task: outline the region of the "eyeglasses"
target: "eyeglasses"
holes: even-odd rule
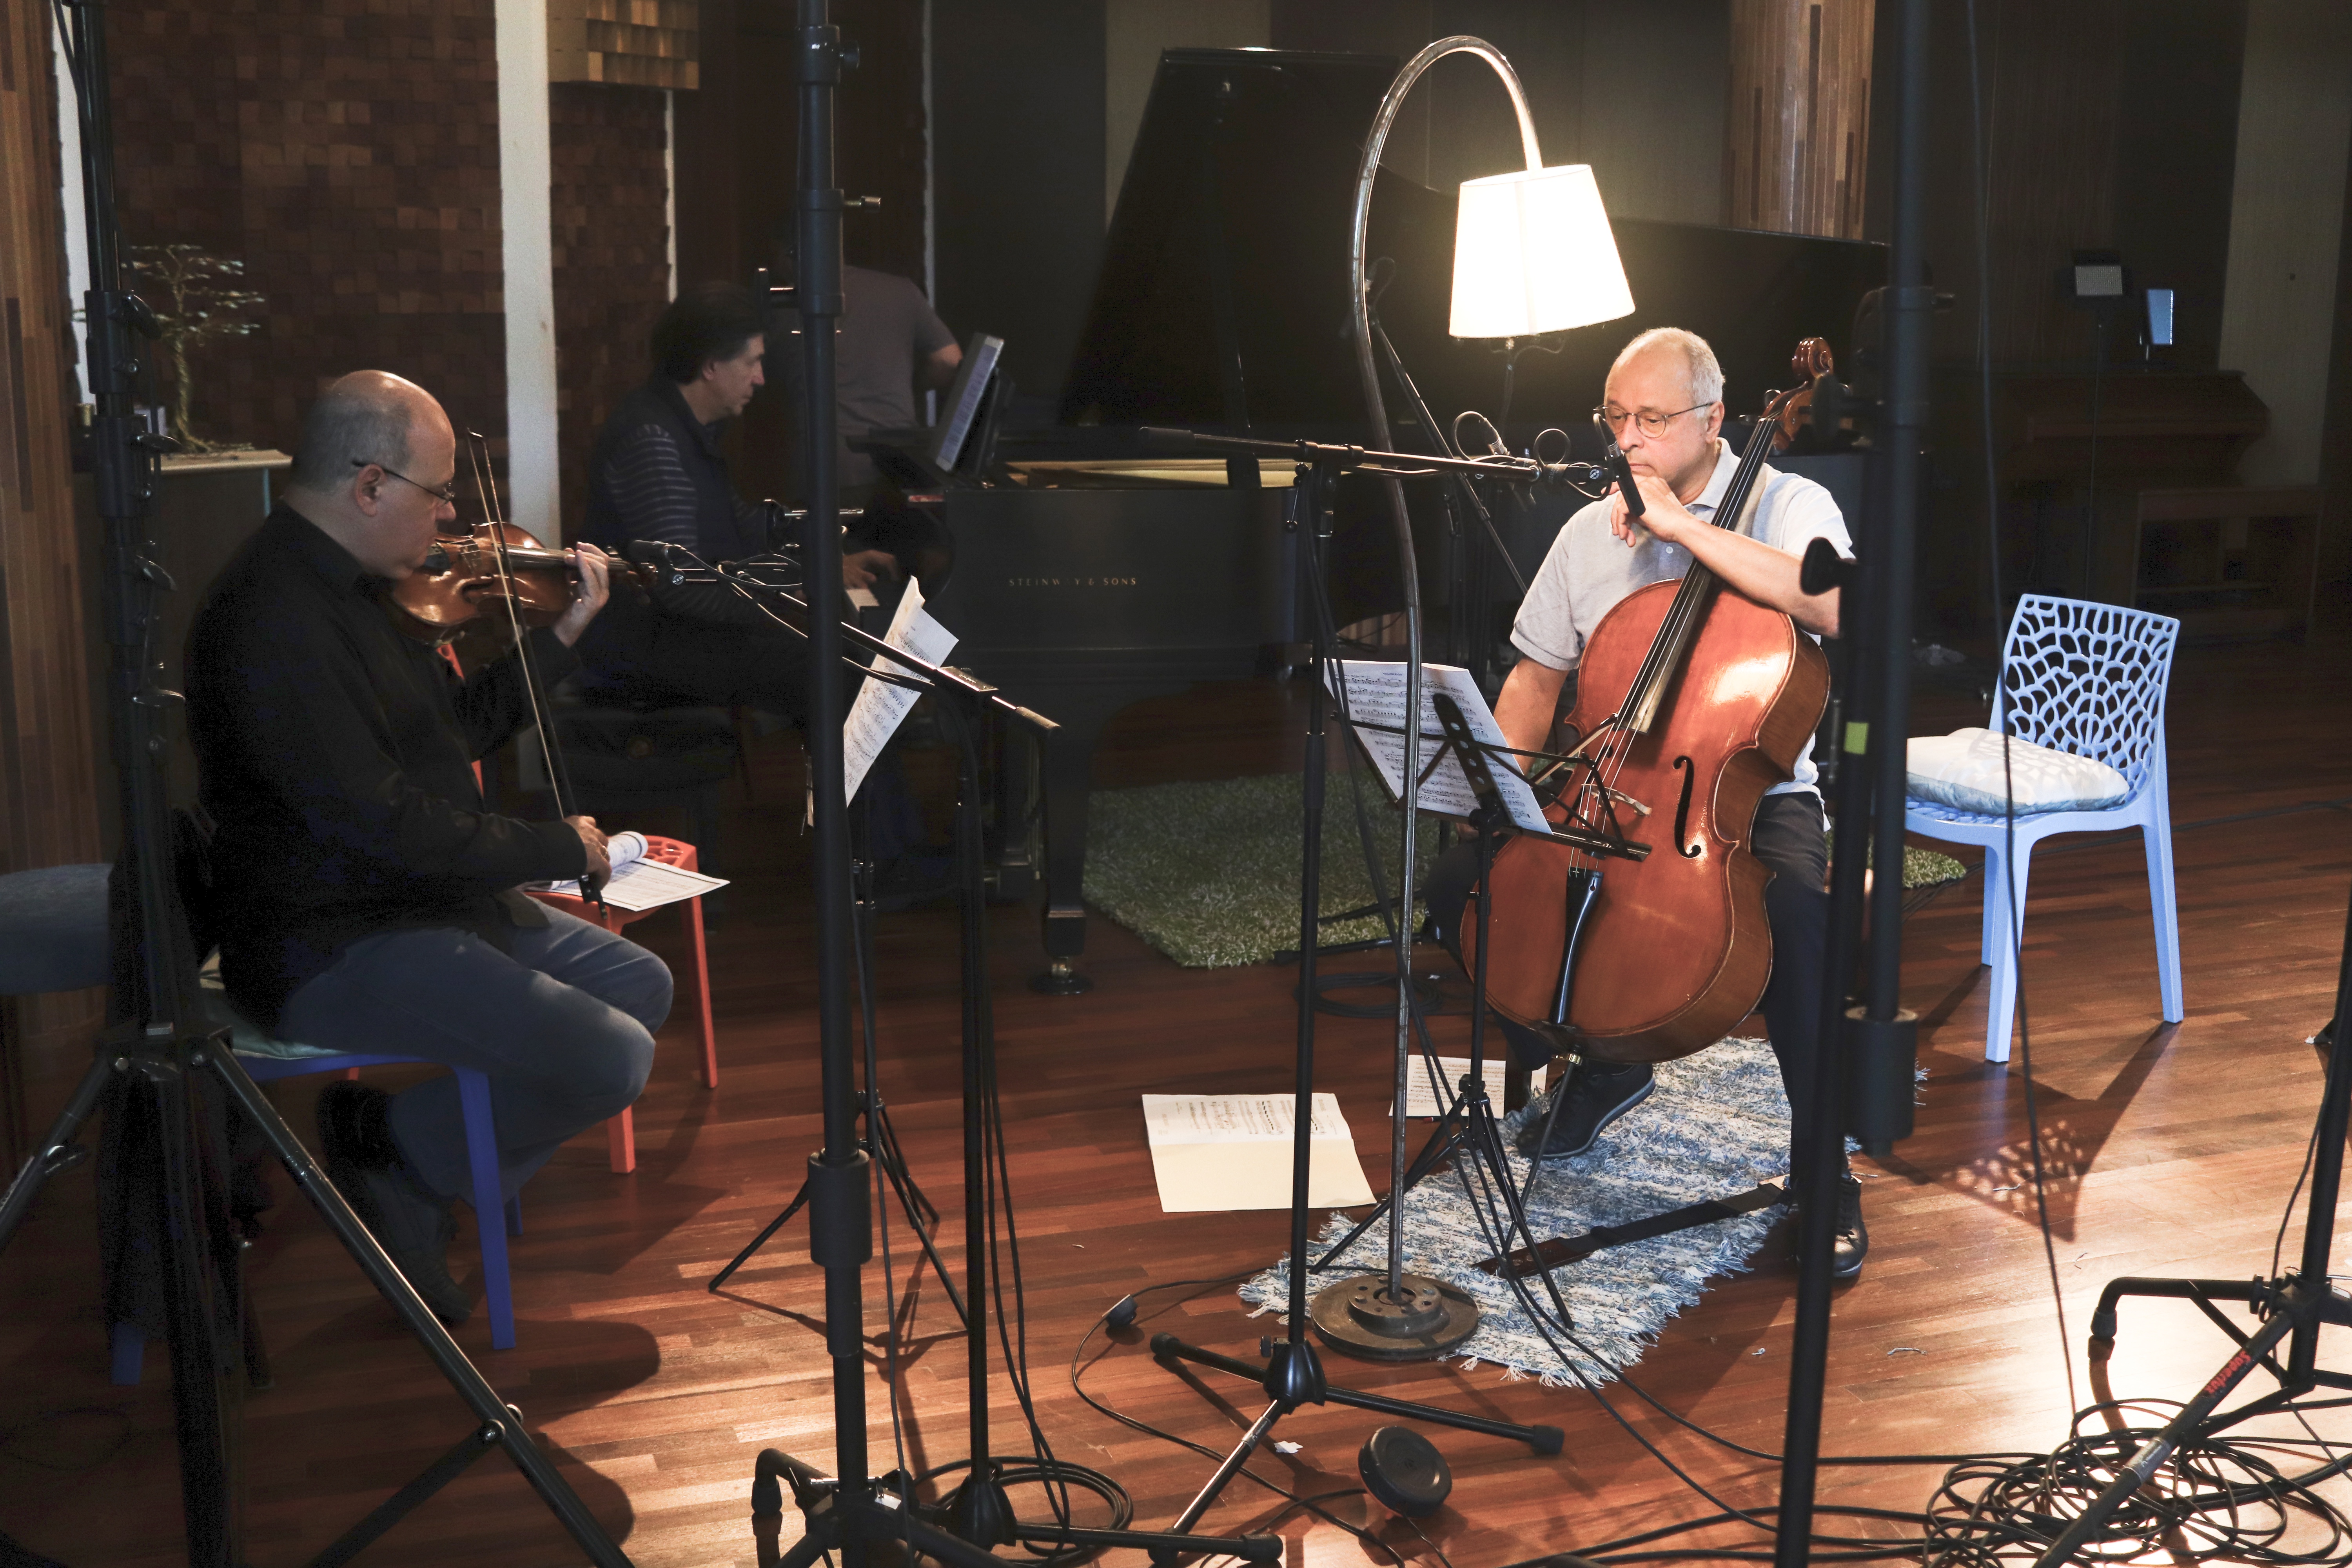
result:
[[[1671,421],[1684,414],[1714,406],[1713,400],[1665,414],[1648,412],[1633,413],[1602,405],[1592,411],[1595,422],[1603,426],[1613,435],[1622,430],[1628,420],[1632,420],[1643,436],[1653,439],[1662,437]]]
[[[354,468],[363,468],[372,465],[391,477],[401,479],[432,497],[439,503],[456,507],[457,500],[456,478],[440,487],[427,486],[380,462],[354,458],[350,460]]]

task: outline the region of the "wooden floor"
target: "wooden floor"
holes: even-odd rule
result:
[[[2053,1240],[2067,1326],[2062,1341],[2027,1174],[2024,1071],[1987,1066],[1973,879],[1910,921],[1905,975],[1929,1070],[1916,1136],[1868,1173],[1869,1269],[1838,1298],[1828,1391],[1827,1447],[1842,1454],[2048,1447],[2092,1392],[2080,1339],[2096,1289],[2120,1272],[2246,1277],[2263,1271],[2321,1082],[2306,1037],[2327,1014],[2352,870],[2352,605],[2338,591],[2308,644],[2185,649],[2173,687],[2170,738],[2188,1022],[2161,1025],[2137,837],[2070,844],[2035,864],[2024,969]],[[747,1491],[754,1454],[771,1444],[828,1463],[834,1440],[819,1285],[798,1221],[721,1297],[702,1284],[793,1192],[818,1132],[809,934],[791,755],[765,742],[756,798],[737,798],[726,831],[740,886],[712,946],[723,1081],[700,1088],[689,1028],[673,1022],[636,1117],[642,1167],[627,1178],[605,1171],[601,1135],[582,1138],[530,1184],[513,1263],[521,1344],[496,1353],[478,1318],[458,1338],[640,1564],[751,1563]],[[1205,1461],[1108,1423],[1071,1395],[1069,1359],[1097,1316],[1130,1290],[1261,1265],[1282,1248],[1283,1215],[1162,1215],[1143,1142],[1139,1093],[1286,1089],[1292,1045],[1288,973],[1276,969],[1181,972],[1103,920],[1092,928],[1089,996],[1045,999],[1020,984],[1038,963],[1032,910],[1001,910],[992,923],[997,1026],[1038,1412],[1059,1455],[1114,1476],[1150,1524],[1167,1521],[1207,1475]],[[87,1172],[60,1179],[0,1268],[0,1529],[68,1563],[166,1564],[180,1557],[167,1370],[159,1352],[135,1391],[106,1383]],[[277,1362],[277,1385],[247,1404],[248,1543],[257,1564],[302,1562],[465,1431],[465,1414],[288,1185],[252,1259],[253,1292]],[[1568,1430],[1566,1453],[1546,1460],[1496,1438],[1435,1433],[1457,1477],[1451,1504],[1422,1527],[1457,1568],[1489,1568],[1708,1510],[1586,1394],[1444,1366],[1364,1368],[1338,1367],[1355,1384]],[[1794,1280],[1779,1237],[1669,1327],[1633,1375],[1663,1403],[1741,1444],[1777,1450],[1785,1407]],[[880,930],[885,1086],[915,1172],[942,1208],[961,1208],[953,919],[933,910],[887,917]],[[1172,1376],[1142,1346],[1157,1328],[1244,1354],[1264,1331],[1224,1289],[1155,1294],[1139,1328],[1089,1348],[1087,1389],[1138,1415],[1222,1449],[1257,1407],[1253,1389],[1218,1374]],[[1269,688],[1201,694],[1134,710],[1102,757],[1102,783],[1230,775],[1296,765],[1281,696]],[[434,1564],[562,1563],[577,1556],[512,1470],[492,1458],[410,1519],[362,1561]],[[906,1463],[938,1467],[967,1454],[965,1352],[935,1281],[917,1284],[899,1404]],[[2107,1379],[2116,1395],[2185,1396],[2222,1360],[2220,1338],[2185,1309],[2130,1306]],[[1283,1424],[1297,1453],[1258,1460],[1262,1472],[1307,1494],[1349,1488],[1370,1417],[1324,1406]],[[1704,1442],[1612,1389],[1622,1416],[1727,1500],[1769,1504],[1777,1470]],[[1336,1019],[1323,1026],[1322,1075],[1360,1131],[1384,1125],[1383,1027]],[[1939,1468],[1830,1469],[1827,1497],[1918,1507]],[[866,1274],[874,1468],[898,1464],[881,1383],[882,1268]],[[1357,1540],[1283,1514],[1293,1563],[1388,1562]],[[1401,1521],[1356,1497],[1332,1505],[1409,1557],[1438,1560]],[[1208,1523],[1234,1531],[1270,1517],[1269,1493],[1238,1483]],[[1002,1369],[989,1400],[999,1452],[1028,1451]],[[1927,694],[1918,730],[1982,721],[1959,696]],[[674,961],[681,953],[665,919],[637,929]],[[279,1103],[307,1131],[310,1089],[293,1085]],[[896,1282],[907,1288],[908,1234],[892,1229]],[[471,1277],[470,1230],[451,1257]],[[76,1062],[45,1083],[53,1106]]]

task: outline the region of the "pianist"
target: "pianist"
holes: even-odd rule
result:
[[[764,383],[765,310],[751,289],[717,281],[687,289],[661,315],[652,336],[652,374],[615,411],[592,447],[590,492],[583,538],[617,554],[639,541],[682,545],[706,562],[742,559],[785,542],[774,535],[772,508],[745,500],[735,492],[719,444],[725,422],[740,414]],[[805,718],[807,668],[804,641],[720,584],[689,584],[660,586],[650,604],[619,594],[581,643],[589,689],[635,702],[746,705],[799,721]],[[872,550],[844,554],[844,586],[862,588],[893,569],[888,554]]]
[[[623,555],[640,541],[681,545],[707,563],[737,560],[780,547],[773,507],[743,500],[733,487],[719,444],[725,422],[740,414],[764,383],[766,308],[748,288],[713,281],[686,290],[661,314],[652,337],[652,374],[617,407],[592,447],[590,494],[583,538]],[[809,673],[805,640],[722,584],[656,582],[649,602],[618,593],[580,642],[584,684],[591,696],[641,705],[747,706],[805,725]],[[881,887],[892,902],[911,901],[945,887],[947,858],[921,848],[922,824],[894,752],[887,752],[862,793],[872,805],[870,852],[880,868]],[[892,553],[844,544],[843,588],[863,588],[897,573]]]
[[[1799,582],[1799,559],[1811,538],[1827,538],[1843,553],[1853,544],[1829,493],[1807,479],[1769,470],[1745,526],[1724,531],[1710,522],[1738,459],[1720,437],[1723,376],[1712,349],[1693,332],[1658,328],[1635,336],[1610,370],[1599,415],[1623,450],[1648,508],[1643,520],[1629,521],[1615,496],[1584,506],[1559,531],[1516,620],[1511,637],[1524,657],[1508,676],[1495,711],[1510,746],[1547,750],[1561,695],[1593,628],[1622,598],[1647,584],[1681,578],[1695,556],[1747,597],[1785,612],[1811,635],[1836,635],[1839,595],[1806,595]],[[1825,822],[1809,741],[1789,782],[1773,786],[1759,804],[1748,847],[1774,875],[1765,895],[1775,962],[1761,1007],[1792,1107],[1791,1164],[1809,1148],[1807,1120],[1827,922]],[[1538,1159],[1562,1159],[1588,1150],[1607,1126],[1647,1100],[1655,1085],[1651,1068],[1583,1059],[1561,1081],[1549,1142],[1521,1150]],[[1427,895],[1434,924],[1458,954],[1458,931],[1475,865],[1465,846],[1444,857],[1432,873]],[[1843,1171],[1832,1268],[1839,1279],[1858,1276],[1868,1248],[1857,1179]],[[1517,1054],[1535,1066],[1551,1052],[1531,1031],[1497,1019]],[[1535,1118],[1526,1137],[1541,1137],[1544,1119]]]

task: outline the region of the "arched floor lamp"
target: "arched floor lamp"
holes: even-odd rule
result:
[[[1497,74],[1516,113],[1527,169],[1465,182],[1460,186],[1449,331],[1455,338],[1523,338],[1623,317],[1635,309],[1590,165],[1545,166],[1524,90],[1507,59],[1494,45],[1472,36],[1453,36],[1428,44],[1405,65],[1384,95],[1365,143],[1353,203],[1351,240],[1352,337],[1368,416],[1368,446],[1386,450],[1391,438],[1371,338],[1366,241],[1371,195],[1385,142],[1412,86],[1436,61],[1454,54],[1475,54]],[[1403,833],[1392,1121],[1391,1194],[1402,1194],[1406,1169],[1406,1088],[1412,1036],[1411,900],[1414,884],[1421,731],[1437,721],[1424,708],[1421,605],[1417,565],[1402,482],[1391,476],[1381,480],[1396,538],[1405,598],[1407,711],[1423,714],[1422,723],[1407,726],[1402,779]],[[1404,1275],[1402,1254],[1402,1204],[1396,1202],[1388,1215],[1387,1292],[1391,1302],[1433,1298],[1436,1282]],[[1444,1354],[1475,1327],[1475,1310],[1463,1315],[1464,1300],[1454,1310],[1459,1329],[1423,1353]],[[1349,1291],[1345,1280],[1326,1292]],[[1373,1352],[1397,1360],[1393,1348]]]

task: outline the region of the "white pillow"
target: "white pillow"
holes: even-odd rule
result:
[[[2013,785],[2017,815],[2105,809],[2123,802],[2131,792],[2124,774],[2104,763],[2014,739],[2008,740],[2008,771],[2004,779],[2004,736],[1982,728],[1969,728],[1944,736],[1910,739],[1906,747],[1906,793],[1913,798],[1963,811],[1990,816],[2005,815],[2008,786]]]

